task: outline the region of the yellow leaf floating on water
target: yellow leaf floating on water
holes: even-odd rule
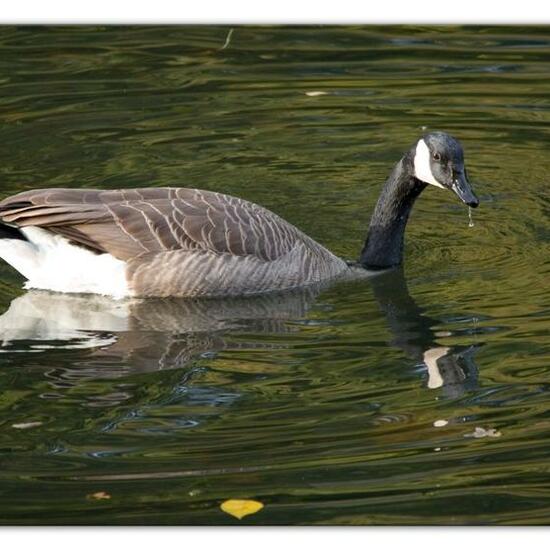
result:
[[[100,500],[111,499],[111,495],[103,491],[100,491],[95,493],[87,495],[88,500],[89,499],[96,500]]]
[[[256,513],[264,507],[263,503],[253,500],[246,500],[230,499],[223,502],[220,507],[226,513],[240,519],[248,515]]]

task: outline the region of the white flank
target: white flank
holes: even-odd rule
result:
[[[109,254],[96,254],[84,248],[72,244],[62,236],[55,235],[41,228],[27,227],[20,229],[29,241],[14,239],[0,239],[0,256],[28,279],[24,287],[71,293],[90,293],[106,295],[116,298],[131,296],[125,274],[126,264]]]
[[[444,381],[441,375],[437,362],[441,358],[445,356],[449,352],[450,348],[446,347],[429,348],[424,354],[423,357],[428,370],[428,388],[433,389],[441,387],[444,383]]]
[[[428,147],[423,139],[420,139],[417,145],[414,160],[415,177],[424,182],[442,188],[444,187],[435,178],[431,170],[430,163],[430,152]]]

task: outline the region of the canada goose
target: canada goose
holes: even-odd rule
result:
[[[357,270],[274,213],[253,203],[215,192],[183,188],[146,188],[125,190],[51,189],[26,191],[0,201],[0,256],[27,278],[25,287],[67,292],[104,294],[115,297],[232,296],[293,288],[345,276]],[[402,263],[404,233],[409,214],[415,200],[428,184],[452,190],[466,204],[475,208],[479,203],[468,182],[464,166],[462,147],[456,139],[442,132],[434,132],[421,137],[395,166],[383,188],[372,217],[367,238],[357,265],[368,270],[393,267]]]

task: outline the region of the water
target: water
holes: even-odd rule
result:
[[[55,186],[114,188],[159,185],[192,186],[235,194],[271,208],[346,259],[357,257],[381,184],[395,162],[425,129],[447,130],[463,142],[468,172],[481,202],[473,229],[465,223],[466,210],[451,193],[429,187],[416,204],[407,229],[405,270],[321,290],[219,302],[160,300],[130,304],[98,298],[22,292],[22,278],[2,262],[0,267],[1,349],[0,388],[1,524],[238,524],[218,507],[226,498],[255,499],[266,507],[240,521],[245,524],[542,524],[550,523],[550,296],[548,290],[550,239],[548,176],[550,28],[543,27],[232,27],[188,27],[4,27],[0,29],[0,164],[2,197],[26,189]]]

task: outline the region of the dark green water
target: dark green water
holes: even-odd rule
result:
[[[344,258],[356,258],[380,187],[395,162],[426,128],[449,131],[463,142],[470,177],[482,202],[468,228],[468,211],[449,193],[431,187],[418,199],[407,230],[405,270],[375,279],[337,285],[324,291],[221,302],[153,301],[139,304],[21,291],[23,279],[6,264],[0,264],[0,340],[0,524],[237,524],[218,507],[227,498],[259,499],[266,507],[240,524],[550,524],[550,217],[550,27],[236,27],[227,42],[228,27],[144,27],[0,28],[0,196],[38,187],[121,187],[177,185],[210,189],[241,196],[272,209]],[[112,498],[94,499],[88,495],[103,492]]]

